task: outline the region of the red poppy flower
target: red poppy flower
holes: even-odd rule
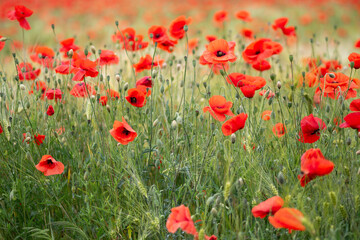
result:
[[[228,14],[227,11],[223,10],[219,11],[218,11],[214,14],[213,21],[214,19],[215,23],[220,24],[224,22],[224,21],[228,19],[227,18]]]
[[[227,63],[218,63],[214,64],[210,62],[207,62],[204,58],[202,54],[199,59],[199,63],[202,65],[208,65],[209,68],[212,69],[213,73],[216,74],[220,74],[220,70],[224,70],[224,68],[226,72],[229,68],[229,64]]]
[[[34,52],[30,57],[31,60],[44,66],[45,67],[49,68],[53,68],[54,59],[55,53],[51,48],[44,46],[37,46],[39,47],[35,47]]]
[[[157,47],[161,49],[170,53],[173,52],[174,48],[174,47],[177,43],[177,40],[172,40],[168,38],[158,43]]]
[[[18,74],[19,76],[19,80],[23,81],[24,80],[35,80],[40,74],[41,70],[39,69],[33,69],[32,65],[29,63],[19,63],[19,65],[17,67]]]
[[[114,128],[110,130],[110,134],[112,135],[115,140],[123,145],[127,145],[128,143],[133,141],[137,136],[137,134],[128,124],[125,120],[123,116],[122,118],[122,122],[115,120],[113,127]]]
[[[125,97],[128,102],[132,105],[136,107],[143,107],[146,103],[146,94],[139,88],[133,88],[128,90],[128,96]]]
[[[252,85],[246,85],[242,87],[240,87],[241,92],[243,93],[246,98],[253,98],[255,94],[256,88],[256,86]]]
[[[198,45],[199,39],[197,38],[193,38],[195,39],[190,39],[188,42],[188,50],[190,54]]]
[[[322,95],[322,94],[326,97],[331,97],[329,98],[335,99],[335,95],[337,100],[339,96],[341,95],[339,94],[345,94],[343,93],[347,92],[345,99],[356,97],[357,93],[355,89],[359,88],[360,86],[360,80],[358,79],[353,78],[349,87],[349,77],[342,73],[338,72],[337,73],[327,74],[324,77],[320,78],[320,82],[319,86],[316,90],[314,95]]]
[[[357,129],[359,133],[360,131],[360,112],[353,112],[355,113],[351,113],[344,117],[345,122],[340,125],[340,128],[349,128]]]
[[[184,16],[179,16],[179,17],[172,21],[171,26],[170,24],[169,31],[171,36],[176,39],[182,39],[185,35],[185,33],[184,26],[190,24],[192,20],[191,18],[186,19],[186,17]]]
[[[96,77],[98,74],[98,72],[96,68],[97,64],[97,63],[87,59],[78,59],[73,63],[73,67],[75,67],[71,69],[72,74],[73,73],[75,73],[74,77],[71,79],[74,81],[81,81],[86,77]]]
[[[107,96],[101,96],[99,99],[99,103],[103,104],[102,105],[102,106],[106,106],[107,102],[107,98],[108,100]]]
[[[101,66],[104,65],[118,64],[119,62],[119,58],[113,51],[109,50],[101,50],[100,57],[98,60]]]
[[[269,48],[269,45],[265,45],[266,42],[271,42],[271,40],[262,38],[253,42],[245,48],[245,49],[242,54],[243,58],[247,63],[252,64],[263,60],[273,55],[273,49]]]
[[[326,159],[325,158],[320,150],[321,149],[309,149],[302,155],[301,160],[301,174],[297,176],[300,181],[302,187],[303,187],[312,180],[316,178],[318,176],[323,176],[328,174],[332,172],[334,167],[334,164],[330,161]]]
[[[54,68],[55,72],[63,75],[67,75],[71,73],[71,69],[70,62],[63,61],[62,63]]]
[[[276,228],[287,228],[290,234],[292,230],[304,231],[307,228],[302,224],[302,220],[304,217],[302,213],[298,210],[293,208],[282,208],[276,212],[274,216],[269,216],[269,221],[271,225]]]
[[[235,14],[236,18],[242,20],[246,22],[248,22],[252,21],[252,19],[249,12],[247,11],[242,10],[240,11],[239,11]]]
[[[179,206],[171,209],[171,213],[168,218],[166,223],[166,227],[169,232],[171,233],[175,233],[179,228],[183,231],[189,234],[196,235],[197,233],[193,220],[191,218],[190,212],[188,208],[183,205]]]
[[[263,112],[262,114],[262,118],[265,122],[266,121],[270,120],[272,111],[271,110],[267,110]]]
[[[54,113],[54,109],[52,105],[49,105],[49,106],[46,113],[48,116],[52,116],[55,112]]]
[[[319,140],[320,138],[320,131],[327,128],[324,122],[319,118],[313,116],[313,114],[309,114],[311,115],[304,117],[301,121],[301,129],[299,133],[300,138],[299,139],[300,142],[307,143],[313,143]]]
[[[354,62],[354,67],[355,69],[359,69],[360,67],[360,54],[354,52],[352,53],[348,56],[348,60],[351,62]]]
[[[148,31],[149,37],[154,43],[157,42],[159,43],[164,41],[168,39],[169,37],[167,36],[166,29],[164,26],[151,26]],[[152,34],[152,39],[151,37]]]
[[[39,163],[35,166],[37,170],[38,170],[44,173],[45,176],[47,176],[59,174],[63,173],[64,169],[64,165],[60,162],[55,160],[51,155],[44,155],[41,159]]]
[[[211,42],[217,39],[218,38],[214,35],[207,35],[206,38],[208,42]]]
[[[142,85],[148,88],[151,88],[152,86],[152,80],[150,76],[146,76],[144,77],[143,77],[140,79],[136,81],[136,86]]]
[[[41,91],[41,93],[45,93],[45,92],[47,88],[46,82],[38,80],[37,82],[36,80],[36,91]],[[29,95],[33,94],[33,91],[35,86],[35,82],[33,82],[31,86],[31,90],[29,91]]]
[[[113,100],[118,99],[120,98],[120,94],[116,91],[112,89],[108,89],[110,90],[107,90],[107,92],[109,95]]]
[[[45,94],[46,98],[50,100],[56,99],[54,100],[62,99],[62,93],[60,89],[50,89],[46,91]]]
[[[277,125],[276,123],[272,130],[275,136],[279,137],[279,138],[283,136],[284,136],[287,131],[286,127],[281,123],[277,123]]]
[[[214,64],[219,63],[225,63],[229,61],[232,62],[236,61],[237,58],[234,52],[235,42],[227,42],[226,40],[222,39],[218,39],[211,42],[210,43],[210,44],[206,46],[206,50],[203,52],[202,56],[203,58],[206,62]]]
[[[121,48],[126,49],[131,51],[135,51],[139,50],[144,49],[148,46],[148,42],[143,42],[143,35],[136,35],[136,33],[134,29],[132,28],[126,28],[120,32],[118,32],[114,35],[112,37],[113,42],[117,42],[118,41],[121,43],[123,43],[123,47]]]
[[[75,85],[69,93],[75,97],[79,98],[83,98],[88,96],[88,91],[90,95],[96,95],[96,91],[91,85],[87,84],[86,83],[86,88],[84,82],[80,82]]]
[[[296,36],[295,28],[294,26],[286,27],[284,26],[287,24],[288,20],[289,19],[284,17],[282,18],[276,19],[274,24],[272,26],[274,30],[281,29],[284,35],[289,36]]]
[[[134,69],[135,67],[135,72],[141,72],[144,70],[149,70],[151,69],[152,61],[153,63],[153,67],[162,66],[164,61],[165,60],[160,59],[157,57],[155,57],[154,61],[153,61],[151,56],[148,53],[145,57],[141,57],[138,63],[133,65]]]
[[[357,100],[353,100],[350,104],[350,110],[353,111],[360,111],[360,99],[355,99]]]
[[[16,7],[15,5],[15,10],[8,12],[8,15],[7,15],[10,20],[16,20],[19,22],[20,26],[26,30],[30,30],[31,28],[26,18],[31,16],[33,13],[33,11],[21,5],[17,5]]]
[[[269,62],[265,60],[260,60],[262,61],[259,61],[253,64],[252,67],[256,70],[260,71],[260,72],[268,70],[272,67],[271,66]]]
[[[245,125],[248,115],[244,113],[242,113],[240,114],[235,116],[225,122],[222,126],[222,131],[225,136],[228,136],[234,133],[239,130],[243,129],[245,126]]]
[[[254,217],[256,217],[265,218],[269,213],[274,214],[280,209],[281,209],[284,203],[283,199],[282,198],[278,196],[274,196],[264,201],[257,205],[252,208],[252,213]]]
[[[252,30],[247,28],[243,28],[241,31],[242,36],[249,39],[253,39],[253,32]]]
[[[73,38],[70,38],[66,39],[60,42],[61,46],[61,49],[60,47],[59,51],[64,53],[64,57],[68,57],[67,56],[68,51],[73,50],[74,52],[80,49],[79,46],[75,45],[74,43],[75,39]]]
[[[5,41],[2,41],[0,40],[0,53],[2,51],[5,45]],[[2,39],[4,37],[0,35],[0,39]]]
[[[360,48],[360,39],[356,41],[354,45],[355,48]]]
[[[225,121],[226,117],[226,115],[230,116],[234,116],[235,115],[231,112],[232,102],[226,100],[223,96],[217,95],[213,96],[209,99],[209,106],[204,107],[203,110],[204,113],[209,111],[212,117],[216,120],[221,121]]]
[[[266,98],[269,99],[275,96],[275,93],[270,90],[264,90],[266,89],[262,90],[259,92],[260,97],[261,96],[265,96],[266,92],[269,91],[269,93]]]
[[[260,77],[255,77],[247,75],[240,73],[232,73],[228,75],[227,80],[228,83],[233,85],[236,87],[240,88],[240,89],[246,86],[249,86],[254,87],[255,90],[258,90],[262,88],[266,85],[266,81],[264,78]]]
[[[36,134],[38,135],[34,135],[34,141],[37,145],[41,145],[43,142],[45,138],[45,135]]]
[[[3,131],[1,124],[0,125],[0,135]]]

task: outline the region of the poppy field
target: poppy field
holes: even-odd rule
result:
[[[360,39],[359,26],[360,2],[356,0],[313,1],[309,0],[256,0],[252,1],[178,0],[171,1],[79,0],[50,1],[38,0],[0,0],[0,239],[192,239],[196,240],[289,239],[360,239],[360,76]]]

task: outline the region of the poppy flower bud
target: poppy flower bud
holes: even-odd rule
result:
[[[238,181],[239,186],[242,187],[244,185],[244,181],[243,178],[239,178]]]
[[[89,48],[85,48],[84,52],[85,56],[88,56],[88,52],[89,54],[88,49]]]
[[[163,85],[161,85],[160,91],[162,95],[164,93],[164,89],[165,90]]]
[[[273,82],[276,78],[276,74],[271,74],[270,77],[270,78]]]
[[[292,106],[292,102],[288,102],[287,104],[288,108],[291,108]]]
[[[281,82],[279,80],[277,83],[277,88],[280,89],[281,89]]]
[[[70,58],[72,58],[74,53],[73,50],[74,49],[71,49],[67,52],[67,56]]]
[[[20,89],[24,91],[26,90],[26,89],[25,85],[21,84],[20,85]]]
[[[94,54],[96,54],[96,48],[92,45],[90,48],[91,52]]]
[[[120,82],[121,78],[119,74],[116,74],[115,77],[116,81],[119,82]]]
[[[360,139],[360,132],[358,132],[358,136]]]
[[[151,40],[153,37],[153,33],[150,33],[149,36]]]
[[[188,25],[184,25],[184,26],[183,28],[186,33],[188,30]]]
[[[207,84],[204,80],[203,85],[205,89],[207,86]]]
[[[232,144],[234,144],[236,140],[236,136],[234,132],[232,135],[231,133],[231,140]]]
[[[5,37],[1,37],[0,40],[0,42],[6,42],[4,41],[9,40]]]
[[[346,143],[348,146],[351,145],[351,138],[347,138]]]
[[[278,174],[277,179],[278,177],[278,181],[280,184],[284,184],[285,183],[285,179],[283,173],[280,171]]]
[[[25,107],[28,109],[30,108],[30,102],[27,102]]]
[[[291,63],[293,60],[293,55],[289,55],[289,59]]]
[[[106,105],[106,108],[109,113],[111,112],[111,109],[109,105]]]
[[[196,60],[192,60],[194,61],[192,62],[193,64],[194,69],[196,65]]]
[[[218,210],[217,212],[216,208],[213,208],[211,209],[211,213],[213,216],[217,216],[218,214]]]
[[[335,78],[335,74],[331,73],[328,74],[330,78]]]
[[[356,155],[360,155],[360,151],[359,149],[356,153]]]
[[[353,69],[355,65],[355,62],[351,61],[353,62],[350,62],[350,67]]]
[[[124,91],[127,91],[128,89],[128,83],[125,83],[123,87]]]
[[[182,118],[183,117],[179,116],[176,118],[176,122],[181,125],[182,123]]]
[[[173,120],[171,124],[172,129],[176,129],[177,125],[177,124],[176,120]]]
[[[177,64],[177,71],[180,71],[181,69],[181,64]]]

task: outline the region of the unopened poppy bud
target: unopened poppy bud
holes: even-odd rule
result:
[[[24,91],[26,90],[26,89],[25,85],[21,84],[20,85],[20,89]]]
[[[157,126],[157,125],[159,121],[160,120],[156,119],[155,120],[153,123],[153,127]]]
[[[234,144],[236,140],[236,136],[234,132],[232,135],[231,133],[231,140],[232,144]]]
[[[153,33],[150,33],[149,36],[151,40],[153,37]]]
[[[9,40],[5,37],[1,37],[0,40],[0,42],[6,42],[4,41]]]
[[[360,138],[360,132],[358,132],[358,138]]]
[[[117,82],[120,82],[121,78],[119,74],[116,74],[115,78]]]
[[[164,88],[163,84],[162,86],[161,84],[160,90],[161,94],[163,94],[165,89]]]
[[[290,108],[292,107],[292,102],[288,102],[287,104],[289,109]]]
[[[281,82],[279,80],[277,83],[277,88],[280,89],[281,89]]]
[[[94,54],[96,54],[96,50],[95,46],[92,45],[90,48],[91,52]]]
[[[71,49],[67,52],[67,56],[70,58],[72,58],[74,53],[73,50],[74,49]]]
[[[118,28],[119,25],[119,22],[120,21],[116,20],[115,23],[115,24]]]
[[[216,209],[217,208],[213,208],[211,209],[211,213],[213,216],[217,216],[218,212]]]
[[[351,145],[351,141],[352,143],[351,138],[347,138],[346,143],[347,145]]]
[[[181,125],[182,123],[182,118],[183,117],[179,116],[176,118],[176,122]]]
[[[177,124],[176,120],[173,120],[171,124],[172,129],[176,129],[177,125]]]
[[[270,75],[270,78],[273,82],[276,78],[276,73],[275,75],[274,73]]]
[[[180,71],[181,69],[181,64],[177,64],[177,71]]]
[[[353,61],[351,62],[350,63],[350,67],[353,68],[354,68],[355,64]]]
[[[106,108],[109,113],[111,112],[111,109],[109,105],[106,105]]]
[[[192,60],[194,61],[191,63],[193,63],[193,67],[197,66],[196,65],[196,60]]]
[[[188,25],[184,25],[184,26],[183,28],[186,33],[188,30]]]
[[[330,78],[335,78],[335,74],[331,73],[328,74]]]
[[[225,74],[224,70],[221,69],[220,72],[220,73],[223,77]]]
[[[128,87],[128,83],[125,83],[123,87],[124,91],[127,91]]]
[[[360,155],[360,151],[359,149],[356,153],[356,155]]]
[[[283,173],[280,171],[278,174],[277,179],[278,177],[278,181],[280,184],[284,184],[285,183],[285,179]]]
[[[291,63],[293,60],[293,55],[289,55],[289,59]]]
[[[27,102],[26,107],[28,110],[30,108],[30,104],[31,103]]]

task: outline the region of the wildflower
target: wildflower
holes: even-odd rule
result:
[[[283,18],[276,19],[274,24],[272,26],[274,30],[281,29],[284,35],[289,36],[296,36],[295,27],[293,26],[285,27],[288,21],[288,18],[283,17]]]
[[[133,65],[134,69],[135,67],[135,72],[137,73],[141,72],[145,70],[149,70],[153,67],[151,66],[155,67],[162,66],[165,60],[159,59],[159,57],[155,57],[153,61],[152,57],[148,54],[144,57],[141,57],[138,63]]]
[[[207,44],[206,49],[202,55],[203,59],[208,63],[216,64],[217,63],[221,63],[223,64],[229,61],[232,62],[236,61],[237,57],[236,57],[234,52],[235,42],[227,42],[226,40],[222,39],[218,39],[213,41],[208,45]]]
[[[35,46],[34,52],[30,57],[31,60],[44,66],[45,67],[49,68],[53,68],[54,60],[55,53],[54,50],[48,47],[44,46],[37,46],[36,48]]]
[[[204,107],[203,110],[204,113],[209,111],[212,117],[216,120],[221,121],[225,121],[226,117],[225,115],[232,116],[234,116],[230,109],[232,106],[232,102],[226,100],[223,96],[217,95],[213,96],[209,99],[209,106]]]
[[[63,173],[64,169],[64,165],[60,162],[56,161],[51,155],[44,155],[41,159],[39,163],[35,166],[37,170],[38,170],[44,173],[45,176],[47,176],[59,174]]]
[[[355,113],[351,113],[344,117],[345,122],[340,125],[340,128],[349,128],[357,129],[359,133],[360,131],[360,112],[353,112]]]
[[[228,14],[227,11],[222,10],[217,12],[214,15],[213,19],[216,24],[222,24],[225,20],[226,22]]]
[[[279,137],[279,138],[283,136],[284,136],[287,131],[286,127],[281,123],[277,123],[273,128],[272,130],[275,136]]]
[[[75,74],[73,78],[71,79],[74,81],[82,81],[85,77],[89,76],[90,77],[96,77],[98,74],[98,72],[96,68],[97,64],[97,63],[87,59],[77,59],[73,64],[73,69],[72,67],[71,72]]]
[[[359,69],[360,67],[360,54],[354,52],[352,53],[348,56],[348,60],[351,62],[354,62],[354,67],[355,69]]]
[[[266,121],[270,120],[272,111],[271,110],[267,110],[263,112],[262,114],[262,118],[265,122]]]
[[[119,62],[119,58],[113,51],[109,50],[101,50],[101,53],[99,58],[98,61],[101,66],[104,65],[118,64]]]
[[[190,19],[189,17],[187,20],[185,16],[179,16],[179,17],[173,20],[169,28],[170,35],[174,38],[177,39],[182,39],[185,35],[184,25],[189,25],[192,21],[191,17]]]
[[[274,226],[276,228],[287,228],[290,234],[292,230],[296,230],[303,231],[305,230],[305,226],[302,224],[302,220],[304,217],[302,213],[298,210],[293,208],[282,208],[276,212],[274,216],[270,216],[269,219],[270,224]]]
[[[122,118],[122,122],[115,120],[113,127],[114,128],[110,130],[110,134],[112,135],[115,140],[121,144],[126,145],[130,142],[131,142],[137,137],[137,133],[131,128],[125,120],[123,116]]]
[[[54,109],[52,105],[49,105],[49,106],[46,113],[48,116],[52,116],[54,113]]]
[[[243,129],[245,125],[248,115],[244,113],[242,113],[238,115],[233,117],[227,121],[222,125],[222,131],[225,136],[228,136],[234,133],[239,130]]]
[[[125,97],[128,102],[132,105],[136,107],[143,107],[146,103],[146,88],[145,90],[145,94],[144,91],[138,87],[136,88],[132,88],[128,90],[128,96]]]
[[[312,180],[316,178],[318,176],[323,176],[328,174],[332,172],[334,167],[334,164],[330,161],[326,159],[325,158],[320,150],[321,149],[309,149],[302,155],[301,160],[301,174],[297,176],[300,181],[302,187],[303,187]]]
[[[83,83],[85,82],[80,82],[75,85],[70,92],[71,95],[78,98],[88,97],[88,91],[90,95],[96,95],[96,91],[95,90],[91,85],[87,84]]]
[[[10,20],[16,20],[19,22],[20,26],[26,30],[30,30],[31,28],[26,18],[31,16],[33,13],[33,11],[24,6],[20,5],[16,5],[18,6],[15,6],[15,10],[8,12],[8,15],[7,15]]]
[[[64,53],[64,57],[66,57],[69,55],[67,54],[71,49],[74,52],[80,49],[79,46],[75,45],[74,43],[75,39],[73,38],[70,38],[66,39],[60,42],[61,46],[61,49],[60,47],[59,51]]]
[[[269,213],[274,214],[283,206],[284,202],[282,198],[278,196],[274,196],[264,201],[257,205],[252,208],[252,213],[254,217],[256,217],[265,218]]]
[[[179,206],[171,209],[171,213],[168,218],[166,223],[166,227],[169,232],[171,233],[175,233],[179,228],[183,231],[187,233],[192,235],[196,235],[197,233],[193,220],[191,218],[190,212],[188,208],[183,205]]]
[[[353,100],[350,104],[350,110],[353,111],[360,111],[360,99],[355,99],[357,100]]]
[[[63,94],[60,89],[50,89],[46,91],[45,94],[46,98],[50,100],[56,99],[54,100],[62,99],[62,94]]]
[[[299,139],[300,142],[307,143],[313,143],[320,139],[320,131],[327,128],[324,122],[319,118],[313,116],[313,114],[310,114],[310,115],[303,118],[300,123],[301,125],[301,129],[299,133],[300,138]]]
[[[29,63],[20,63],[17,67],[18,77],[19,75],[19,80],[23,81],[24,80],[35,80],[40,74],[41,70],[39,69],[33,69],[32,65]]]
[[[243,22],[248,22],[252,21],[252,19],[249,12],[244,10],[240,10],[242,11],[239,11],[235,14],[236,18],[245,21]]]

